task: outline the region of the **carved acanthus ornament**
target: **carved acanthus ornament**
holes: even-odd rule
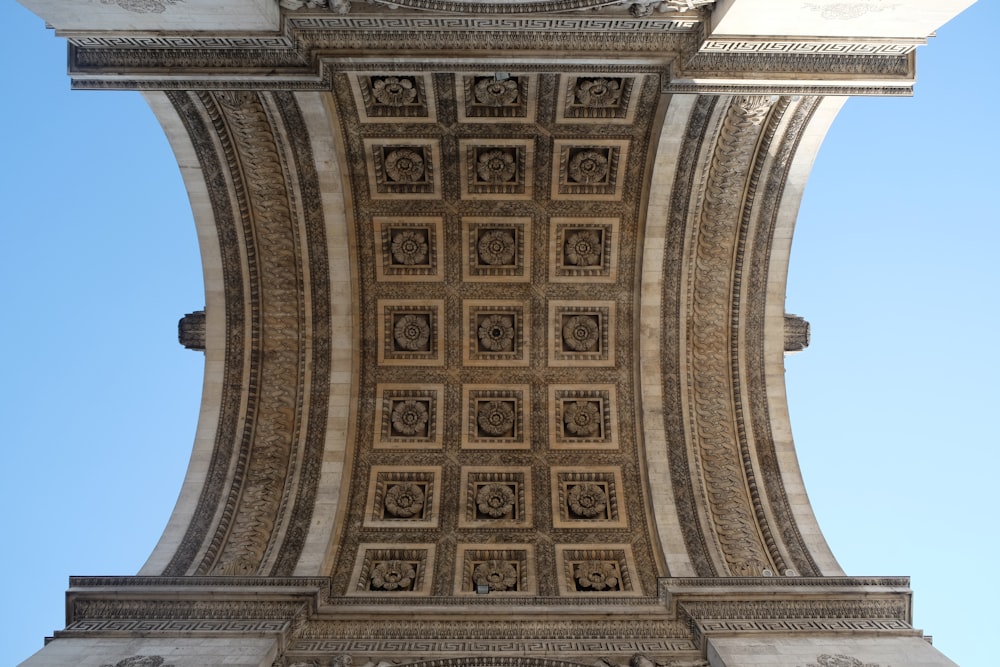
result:
[[[726,574],[737,576],[759,576],[773,572],[774,566],[761,539],[751,501],[747,494],[738,436],[733,426],[735,422],[730,361],[730,311],[726,306],[731,298],[732,282],[729,275],[720,275],[720,267],[730,267],[737,243],[745,190],[762,124],[771,108],[772,98],[764,96],[741,96],[733,99],[726,110],[711,162],[698,228],[692,299],[695,316],[691,340],[691,361],[690,380],[694,396],[696,450],[701,462],[705,498],[725,564]]]

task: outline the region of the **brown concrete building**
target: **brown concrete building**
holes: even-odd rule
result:
[[[785,273],[798,200],[822,136],[847,95],[906,95],[913,81],[916,45],[967,4],[916,0],[890,7],[871,3],[639,0],[313,2],[254,0],[108,0],[102,3],[26,2],[70,40],[70,71],[77,88],[141,88],[167,132],[185,178],[199,231],[206,282],[205,315],[184,318],[181,342],[206,354],[206,384],[192,465],[165,535],[138,577],[74,578],[68,595],[69,625],[25,666],[430,664],[435,665],[669,665],[837,667],[952,664],[914,630],[906,578],[846,578],[824,542],[798,473],[784,399],[783,354],[809,344],[806,323],[784,312]]]

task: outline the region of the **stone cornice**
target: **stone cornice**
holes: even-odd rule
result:
[[[343,609],[330,598],[330,578],[316,577],[72,577],[67,595],[67,627],[56,637],[221,637],[249,633],[275,637],[286,660],[355,653],[407,661],[419,656],[502,655],[543,655],[555,649],[562,656],[649,654],[660,660],[696,660],[705,653],[708,637],[806,633],[823,635],[920,636],[911,626],[911,594],[906,577],[696,578],[660,579],[659,602],[651,598],[620,619],[586,610],[556,614],[543,604],[530,605],[511,616],[486,608],[457,611],[422,606],[419,615],[401,621],[398,610],[380,615],[355,609]]]
[[[437,56],[505,53],[514,56],[530,53],[535,57],[586,58],[609,52],[627,53],[673,67],[668,92],[830,94],[909,94],[914,75],[914,40],[753,38],[704,37],[705,14],[696,12],[670,12],[636,16],[621,5],[589,12],[491,13],[448,13],[410,8],[391,10],[366,4],[364,13],[339,14],[325,10],[302,10],[286,13],[282,31],[276,34],[150,33],[137,32],[99,33],[64,32],[70,43],[70,71],[75,88],[196,89],[328,89],[333,55],[355,58],[359,55],[433,53]]]

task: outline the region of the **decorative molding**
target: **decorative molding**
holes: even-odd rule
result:
[[[899,42],[859,41],[841,42],[825,40],[804,41],[746,38],[710,39],[704,41],[699,48],[699,53],[731,53],[782,54],[809,55],[854,55],[901,56],[912,52],[926,41],[903,40]]]
[[[304,332],[328,336],[329,288],[322,215],[307,135],[292,95],[259,96],[250,92],[218,95],[174,96],[175,106],[188,129],[205,173],[215,175],[208,188],[223,253],[227,335],[225,396],[209,475],[193,519],[165,574],[186,574],[194,567],[200,573],[255,574],[263,567],[287,567],[297,559],[312,512],[312,498],[318,478],[327,406],[320,391],[304,404],[294,392],[303,385],[307,365],[315,390],[328,385],[329,349],[318,345],[306,356],[297,351]],[[306,320],[305,308],[294,288],[287,290],[288,280],[310,283],[311,319]],[[255,264],[245,277],[240,248],[251,244]],[[286,153],[279,149],[276,136],[283,131],[272,124],[272,118],[290,130]],[[298,489],[286,489],[288,465],[299,465]],[[296,162],[296,182],[286,182],[284,164],[287,155]],[[277,306],[266,313],[245,306],[264,297]],[[254,430],[239,432],[239,424],[248,417],[255,422]],[[252,351],[253,363],[247,369],[236,357]],[[302,225],[292,213],[306,197]],[[308,257],[299,257],[301,235],[306,235]],[[237,475],[230,483],[226,480],[235,461]],[[217,512],[221,503],[228,508],[219,521]],[[268,378],[264,383],[250,382],[250,377]],[[232,197],[229,182],[240,183]]]

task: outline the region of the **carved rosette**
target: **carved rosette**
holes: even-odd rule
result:
[[[597,151],[585,150],[577,153],[570,159],[568,167],[569,176],[574,182],[583,184],[598,183],[604,182],[608,176],[609,164],[606,156]]]
[[[477,245],[478,257],[483,264],[494,266],[502,266],[511,264],[518,249],[513,235],[508,230],[489,230],[484,232]]]
[[[411,436],[423,432],[428,422],[429,416],[424,401],[406,400],[395,406],[391,414],[392,429],[403,435]]]
[[[583,352],[590,351],[597,347],[601,336],[600,327],[596,318],[588,315],[580,315],[569,318],[563,326],[562,335],[565,346],[574,351]]]
[[[592,483],[580,483],[571,487],[567,495],[567,503],[572,513],[580,517],[588,518],[603,515],[606,511],[608,499],[606,493],[599,485]]]
[[[509,591],[517,589],[518,579],[517,570],[511,562],[500,560],[491,560],[477,565],[473,571],[473,582],[477,585],[487,585],[490,591]]]
[[[419,516],[423,509],[425,501],[425,494],[419,485],[402,483],[391,486],[386,492],[384,502],[385,510],[394,517],[407,518]]]
[[[601,427],[602,418],[599,405],[591,401],[576,401],[565,405],[563,418],[565,428],[571,436],[584,437],[592,436],[598,433]]]
[[[388,591],[403,590],[411,590],[416,574],[416,569],[409,563],[398,560],[378,562],[372,570],[370,584],[372,589]]]
[[[425,174],[424,161],[422,156],[414,150],[402,148],[389,152],[385,157],[385,172],[392,181],[399,183],[415,183],[423,180]]]
[[[475,101],[480,104],[499,107],[511,105],[518,101],[519,87],[516,79],[499,80],[486,78],[480,80],[475,84],[474,91]]]
[[[411,351],[425,350],[429,343],[431,332],[427,316],[409,314],[401,316],[394,325],[393,334],[395,342],[400,349]]]
[[[407,265],[417,265],[426,263],[429,250],[426,237],[426,233],[414,230],[404,230],[398,232],[393,236],[391,244],[391,251],[393,259],[400,264]]]
[[[578,81],[575,93],[576,99],[582,106],[595,108],[613,106],[618,104],[621,94],[621,86],[617,81],[604,78],[586,79]]]
[[[486,350],[493,352],[512,351],[515,333],[513,319],[505,315],[489,315],[479,323],[478,336],[482,347]]]
[[[513,429],[515,420],[515,412],[510,401],[495,400],[480,404],[477,416],[477,422],[480,429],[488,435],[495,436],[502,436],[507,434]]]
[[[573,575],[579,587],[584,590],[603,591],[611,591],[620,589],[620,576],[617,565],[612,561],[598,561],[594,560],[580,563],[575,566]]]
[[[494,184],[501,184],[511,181],[515,176],[517,169],[517,161],[511,151],[503,150],[490,150],[479,153],[476,166],[476,173],[480,180],[486,182]]]
[[[373,78],[372,85],[372,95],[378,103],[389,106],[400,106],[415,102],[417,95],[417,91],[410,80],[397,77]]]
[[[481,513],[495,519],[507,517],[514,511],[516,500],[514,492],[508,484],[495,483],[482,486],[476,496],[477,507]]]
[[[567,264],[578,266],[591,266],[600,263],[602,247],[600,235],[594,230],[580,230],[569,235],[566,240],[564,251],[564,259]]]

